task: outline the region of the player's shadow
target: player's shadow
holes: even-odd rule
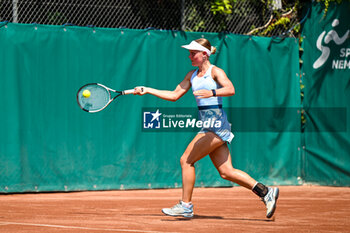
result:
[[[196,215],[196,214],[191,218],[181,217],[177,217],[165,216],[162,214],[127,214],[130,216],[142,216],[165,217],[160,220],[163,221],[189,221],[199,219],[212,219],[228,221],[246,221],[265,222],[273,222],[275,221],[275,217],[273,217],[270,219],[249,218],[229,218],[220,216],[200,215]]]
[[[267,219],[247,218],[228,218],[219,216],[215,216],[195,215],[191,218],[181,217],[174,217],[167,219],[163,219],[160,221],[188,221],[198,219],[212,219],[230,221],[249,221],[268,222],[274,222],[275,220],[275,218]]]

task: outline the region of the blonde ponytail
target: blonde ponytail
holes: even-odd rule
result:
[[[211,54],[215,54],[217,49],[215,48],[217,47],[211,46]]]
[[[209,42],[210,41],[204,38],[201,38],[196,40],[195,41],[206,48],[210,51],[211,51],[211,54],[215,54],[216,52],[216,47],[210,45],[212,44]]]

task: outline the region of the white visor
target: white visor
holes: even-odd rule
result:
[[[195,41],[192,41],[190,44],[181,46],[181,47],[189,50],[193,50],[206,52],[209,57],[211,55],[211,51],[205,47],[201,45]]]

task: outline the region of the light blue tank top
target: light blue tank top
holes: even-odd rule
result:
[[[204,89],[208,90],[217,89],[221,87],[218,83],[213,80],[211,73],[213,65],[211,65],[203,77],[197,77],[198,69],[192,74],[191,80],[192,90],[193,92],[199,90]],[[222,97],[217,97],[219,96],[213,97],[200,99],[195,96],[196,100],[198,106],[221,105],[222,105]]]

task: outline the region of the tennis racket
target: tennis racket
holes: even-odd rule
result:
[[[113,101],[118,97],[122,95],[133,94],[135,89],[126,90],[122,91],[117,91],[98,83],[90,83],[81,87],[78,91],[76,96],[79,107],[86,112],[93,113],[101,111],[104,109]]]

